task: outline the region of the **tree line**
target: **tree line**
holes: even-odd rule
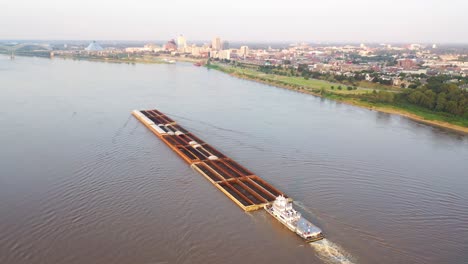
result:
[[[385,91],[374,91],[369,94],[362,95],[361,98],[370,102],[385,103],[407,103],[419,106],[433,111],[447,113],[457,116],[468,118],[468,91],[460,88],[455,84],[446,82],[448,78],[445,76],[429,77],[427,84],[418,87],[413,89],[406,89],[401,93],[396,93]]]
[[[436,76],[428,78],[427,84],[421,86],[415,89],[406,89],[401,95],[402,99],[406,100],[406,101],[428,109],[440,112],[444,112],[459,116],[463,116],[468,118],[468,92],[465,90],[460,88],[455,84],[451,83],[447,83],[447,77],[443,76]]]
[[[457,77],[441,75],[431,77],[424,75],[427,81],[426,85],[420,82],[414,83],[407,89],[400,93],[396,93],[387,91],[373,91],[372,93],[356,96],[367,101],[381,103],[407,103],[419,106],[430,110],[468,118],[468,91],[460,88],[457,84],[449,83],[449,80],[456,79],[460,85],[468,82],[468,77]],[[309,78],[322,79],[341,82],[347,81],[354,86],[354,82],[363,80],[365,75],[368,74],[375,78],[373,81],[382,83],[378,77],[378,73],[371,71],[363,71],[352,77],[340,76],[333,76],[333,80],[329,80],[329,74],[324,74],[317,72],[309,71],[306,64],[299,64],[297,69],[276,67],[271,65],[265,65],[257,67],[259,71],[269,74],[274,74],[290,76],[301,76],[307,79]],[[405,74],[400,74],[400,77],[405,77]]]

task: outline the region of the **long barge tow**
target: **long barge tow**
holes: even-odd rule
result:
[[[264,180],[191,133],[179,125],[173,120],[166,115],[155,109],[150,110],[135,110],[131,113],[152,132],[167,145],[196,171],[202,175],[216,187],[245,211],[253,211],[263,208],[280,222],[301,237],[307,242],[311,242],[319,240],[323,238],[322,231],[305,219],[296,211],[292,207],[292,199]]]

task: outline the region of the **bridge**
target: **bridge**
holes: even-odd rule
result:
[[[0,44],[0,53],[4,53],[9,54],[11,58],[14,58],[16,53],[19,52],[27,52],[33,54],[37,52],[49,52],[53,51],[49,44],[31,43],[20,43],[18,44]]]

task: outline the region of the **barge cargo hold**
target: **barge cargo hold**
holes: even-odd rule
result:
[[[263,208],[272,202],[280,195],[286,197],[286,195],[261,178],[211,146],[179,125],[172,119],[157,110],[134,110],[132,114],[194,169],[208,180],[245,211],[251,211]]]

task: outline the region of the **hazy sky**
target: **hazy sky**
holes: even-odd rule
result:
[[[189,40],[209,40],[216,35],[231,41],[305,41],[390,42],[468,43],[468,0],[395,0],[391,1],[361,0],[327,0],[323,1],[309,0],[285,0],[281,1],[237,0],[230,1],[216,0],[196,0],[190,1],[166,0],[1,0],[0,9],[0,39],[48,39],[121,40],[165,40],[183,33]]]

